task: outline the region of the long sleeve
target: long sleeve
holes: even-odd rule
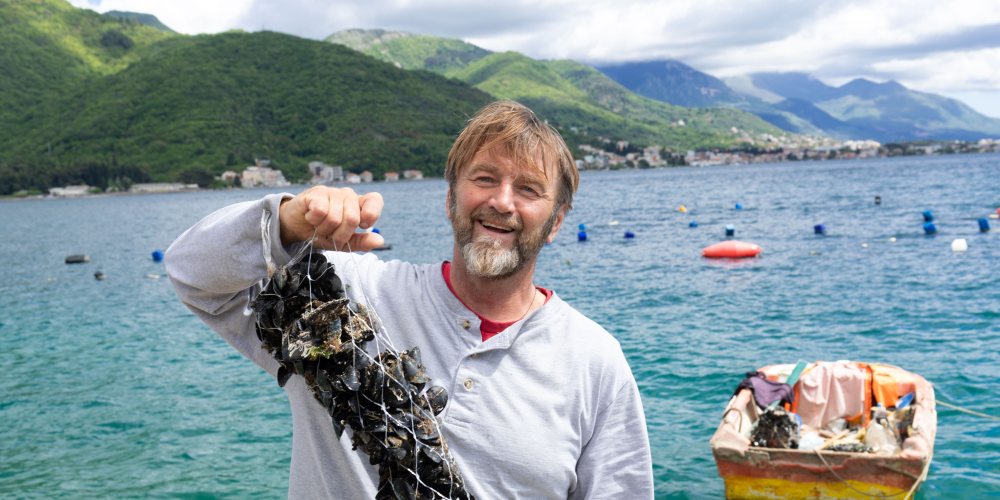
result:
[[[652,463],[643,410],[638,389],[632,378],[620,388],[613,400],[599,412],[593,435],[585,447],[577,465],[578,485],[569,498],[578,499],[618,498],[639,499],[653,498]]]
[[[273,375],[277,369],[277,363],[261,349],[255,331],[252,313],[248,306],[253,290],[267,275],[268,266],[282,265],[289,261],[288,253],[281,247],[278,224],[275,218],[283,195],[270,195],[260,200],[235,204],[221,209],[204,218],[182,234],[168,249],[165,256],[166,270],[182,302],[237,350]]]

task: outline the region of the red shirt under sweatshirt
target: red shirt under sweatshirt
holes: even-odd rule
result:
[[[493,336],[501,332],[521,319],[509,322],[496,322],[485,318],[469,308],[456,294],[451,282],[450,273],[451,263],[445,260],[442,265],[442,274],[445,282],[448,288],[455,297],[481,320],[481,326],[480,326],[482,341],[486,341]],[[536,286],[536,289],[545,295],[545,303],[552,296],[553,292],[542,287]]]

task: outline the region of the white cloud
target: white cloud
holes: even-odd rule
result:
[[[936,53],[925,57],[910,59],[895,59],[874,63],[872,68],[884,74],[895,75],[904,85],[908,82],[918,82],[923,89],[934,92],[983,91],[1000,90],[1000,48],[963,52]]]

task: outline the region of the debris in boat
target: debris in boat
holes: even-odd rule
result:
[[[871,409],[872,417],[865,431],[864,443],[872,452],[881,455],[892,455],[898,452],[900,448],[900,444],[894,424],[890,423],[888,419],[888,413],[882,405],[879,404]]]
[[[858,441],[853,442],[844,442],[828,446],[822,449],[829,451],[863,453],[868,453],[872,451],[865,444]]]
[[[800,426],[792,414],[780,408],[771,408],[763,412],[756,423],[751,436],[751,446],[759,447],[793,449],[797,449],[800,436]]]
[[[430,385],[417,347],[397,353],[387,350],[373,357],[364,349],[376,336],[372,319],[364,305],[350,302],[333,267],[322,254],[314,253],[300,261],[278,269],[251,305],[257,316],[257,333],[262,345],[280,364],[276,379],[282,387],[293,374],[302,376],[315,397],[332,417],[332,424],[339,437],[348,426],[352,431],[352,445],[368,455],[370,464],[378,466],[379,476],[376,499],[425,498],[473,498],[465,491],[464,479],[445,442],[436,416],[446,407],[448,396],[445,388]]]

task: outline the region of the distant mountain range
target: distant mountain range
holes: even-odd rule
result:
[[[878,83],[858,78],[838,87],[830,86],[805,73],[759,73],[721,80],[677,61],[667,60],[639,62],[599,67],[601,71],[636,93],[679,106],[730,107],[749,111],[786,131],[811,134],[819,133],[840,138],[871,139],[886,142],[930,139],[943,140],[971,140],[1000,136],[1000,120],[984,116],[956,100],[936,95],[911,90],[894,81]]]
[[[596,135],[613,140],[627,140],[645,145],[656,144],[678,151],[704,147],[735,146],[745,135],[782,134],[780,130],[755,116],[738,109],[713,109],[676,106],[638,95],[588,65],[568,60],[538,61],[516,52],[494,53],[460,40],[381,30],[347,30],[332,34],[326,41],[344,45],[404,69],[430,71],[460,80],[497,98],[515,99],[531,107],[540,115],[559,125],[570,142],[593,142]]]

